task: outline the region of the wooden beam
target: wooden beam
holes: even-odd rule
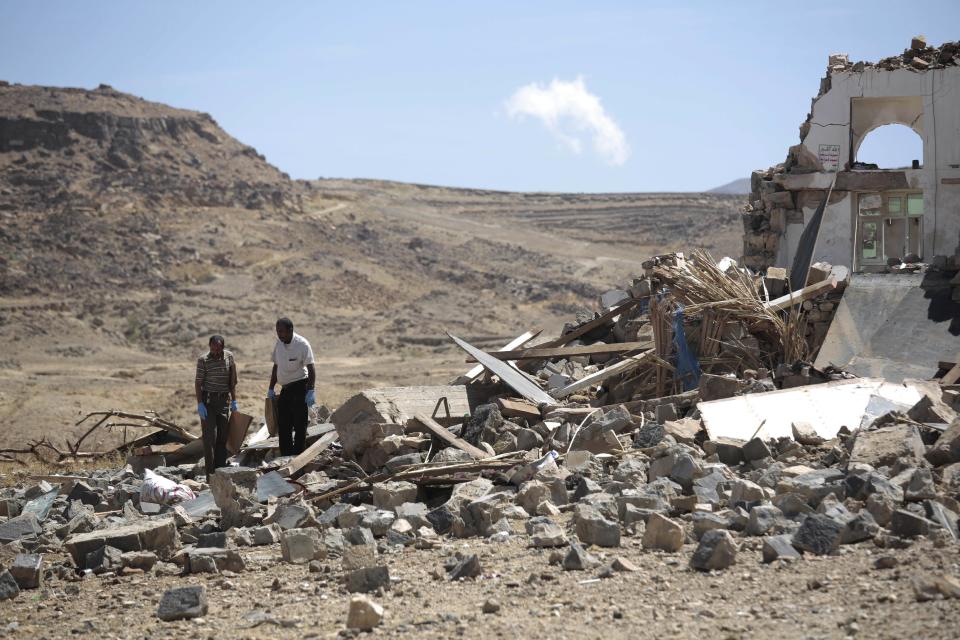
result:
[[[277,470],[282,477],[291,477],[311,462],[339,438],[339,434],[334,430],[322,436],[299,455],[294,458],[286,465]]]
[[[654,353],[653,349],[650,350],[636,356],[630,356],[618,362],[584,378],[552,392],[552,396],[559,399],[596,384],[610,377],[624,373],[642,364],[648,357]]]
[[[474,446],[462,439],[458,437],[428,416],[424,414],[416,414],[414,419],[421,423],[429,432],[448,444],[466,453],[475,459],[482,459],[490,457],[488,453]]]
[[[523,345],[541,334],[542,330],[540,327],[527,332],[517,337],[500,349],[500,351],[504,351],[519,348]],[[466,384],[473,381],[482,374],[484,370],[483,366],[479,364],[451,382],[452,385],[461,384]]]
[[[954,364],[940,380],[940,385],[952,385],[957,383],[960,378],[960,355],[959,353]]]
[[[538,422],[541,418],[541,413],[538,407],[526,401],[504,398],[497,398],[496,403],[500,409],[501,414],[506,417],[519,417]]]
[[[514,389],[522,396],[538,405],[542,404],[555,405],[556,400],[544,391],[526,375],[507,363],[492,357],[487,353],[473,346],[448,332],[448,336],[462,349],[472,356],[482,365],[500,378],[502,382]]]
[[[557,347],[565,345],[574,340],[605,324],[637,304],[639,299],[631,299],[625,302],[596,318],[582,325],[570,332],[554,340],[538,346],[542,348]]]
[[[771,310],[778,311],[786,309],[801,303],[806,300],[817,296],[837,286],[836,280],[831,276],[828,279],[775,299],[764,304],[764,308]]]
[[[496,352],[491,352],[487,355],[502,360],[523,360],[588,355],[615,354],[652,348],[653,344],[647,340],[643,342],[635,342],[589,345],[569,347],[563,347],[543,348],[535,347],[527,349],[509,350],[503,350]],[[468,358],[467,362],[475,362],[474,358]]]

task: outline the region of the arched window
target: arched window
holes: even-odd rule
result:
[[[914,161],[921,165],[923,158],[923,142],[921,137],[909,127],[901,124],[887,124],[876,128],[866,134],[857,150],[856,161],[860,163],[876,165],[878,169],[898,169],[911,168]]]

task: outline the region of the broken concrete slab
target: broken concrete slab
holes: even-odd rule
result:
[[[850,463],[866,464],[876,468],[898,464],[905,466],[918,466],[923,459],[926,449],[918,430],[913,424],[895,424],[870,430],[857,432],[850,456]]]
[[[393,509],[405,503],[412,503],[416,501],[418,489],[416,485],[410,482],[402,481],[389,481],[374,484],[372,488],[373,502],[375,507],[383,509]]]
[[[807,422],[820,438],[833,439],[842,426],[859,425],[871,395],[880,395],[908,405],[920,400],[920,393],[915,388],[888,383],[881,379],[864,378],[849,380],[841,380],[763,393],[756,393],[697,404],[710,439],[729,438],[746,441],[756,436],[768,440],[793,437],[793,422]]]
[[[378,566],[366,567],[347,572],[344,578],[347,591],[351,593],[367,593],[375,591],[380,588],[389,589],[390,585],[390,579],[388,566],[383,565]]]
[[[27,513],[19,515],[4,522],[0,522],[0,544],[4,544],[18,540],[27,539],[34,539],[41,534],[43,530],[35,513]]]
[[[191,549],[187,553],[189,573],[203,573],[208,572],[217,573],[225,571],[230,571],[237,573],[244,571],[245,563],[239,553],[234,549],[213,547]]]
[[[295,564],[306,564],[313,560],[323,560],[326,556],[326,548],[320,538],[319,529],[309,528],[285,530],[281,535],[281,553],[284,561]]]
[[[258,504],[257,495],[257,484],[259,475],[256,470],[245,467],[221,467],[209,479],[210,489],[213,495],[216,506],[221,510],[221,528],[226,529],[233,527],[242,527],[252,523],[248,523],[247,513]]]
[[[172,518],[161,518],[157,519],[147,519],[128,525],[93,531],[72,536],[66,540],[65,547],[79,568],[85,568],[87,554],[103,546],[110,546],[123,551],[138,551],[145,550],[154,551],[162,560],[171,557],[179,545],[179,538],[176,527]]]

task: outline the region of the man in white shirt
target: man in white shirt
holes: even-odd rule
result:
[[[281,455],[297,455],[304,451],[308,417],[308,407],[315,405],[315,377],[314,355],[308,341],[298,334],[294,333],[292,320],[281,317],[276,324],[278,340],[274,348],[272,359],[273,365],[269,388],[267,394],[271,399],[277,399],[278,432]],[[279,396],[275,396],[274,387],[278,382],[282,386]]]

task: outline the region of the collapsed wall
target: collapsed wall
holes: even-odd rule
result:
[[[956,138],[960,123],[960,43],[950,42],[936,48],[927,46],[923,38],[915,38],[905,53],[874,63],[850,62],[846,54],[830,55],[827,71],[805,121],[800,127],[800,143],[790,147],[784,163],[751,174],[751,195],[743,212],[744,234],[744,265],[760,272],[772,266],[788,267],[795,253],[801,232],[833,185],[814,259],[848,266],[855,270],[883,269],[888,261],[897,263],[927,256],[956,254],[960,245],[960,188],[960,146]],[[856,154],[863,139],[877,127],[895,123],[911,127],[924,141],[923,157],[909,167],[886,170],[857,161]],[[904,221],[907,228],[898,246],[883,246],[882,223],[860,224],[871,215],[884,216],[888,192],[911,197],[911,213]],[[864,194],[877,197],[859,199]]]

